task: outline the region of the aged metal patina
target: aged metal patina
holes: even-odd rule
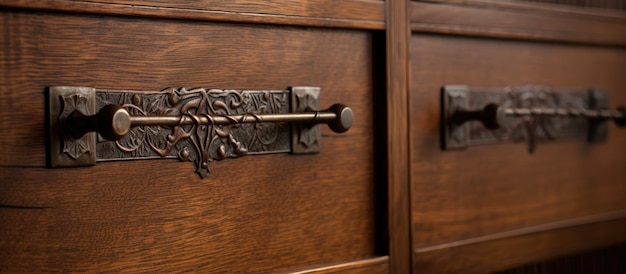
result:
[[[590,142],[599,142],[606,139],[607,131],[606,120],[613,120],[619,125],[623,127],[626,115],[623,107],[614,111],[607,109],[607,98],[606,93],[600,90],[559,90],[541,86],[521,86],[509,87],[500,90],[490,89],[471,89],[466,86],[451,85],[442,87],[442,148],[445,150],[465,148],[470,145],[481,144],[488,144],[511,141],[528,141],[528,152],[533,153],[537,140],[551,140],[563,138],[586,138]]]
[[[341,104],[335,104],[327,110],[319,111],[319,99],[320,89],[316,87],[294,87],[287,90],[266,90],[262,91],[209,89],[168,89],[156,92],[146,92],[107,90],[80,87],[49,87],[50,167],[59,167],[93,165],[98,161],[164,158],[177,158],[182,161],[190,161],[196,163],[196,171],[202,178],[208,174],[210,161],[256,154],[291,152],[295,154],[316,153],[320,150],[321,133],[318,124],[325,123],[336,133],[346,132],[352,125],[353,117],[351,109]]]

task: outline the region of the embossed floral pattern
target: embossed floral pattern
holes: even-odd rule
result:
[[[177,158],[182,161],[193,161],[196,165],[196,172],[203,178],[209,173],[209,161],[239,157],[250,153],[283,152],[289,149],[289,125],[282,123],[247,123],[249,124],[217,125],[203,125],[197,124],[186,126],[165,127],[157,126],[134,127],[125,138],[115,142],[101,140],[98,144],[98,158],[114,159],[119,158],[143,158],[162,157]],[[130,92],[99,92],[100,99],[98,101],[101,105],[112,104],[122,105],[133,116],[148,116],[152,115],[183,116],[187,114],[210,116],[218,115],[227,117],[238,114],[246,114],[287,113],[289,107],[287,103],[288,91],[255,91],[237,90],[172,88],[159,92],[144,93]]]

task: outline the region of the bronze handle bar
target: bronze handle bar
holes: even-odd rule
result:
[[[486,128],[493,129],[499,129],[507,116],[521,117],[522,116],[551,116],[574,117],[607,120],[612,119],[617,125],[622,127],[626,125],[626,108],[622,107],[614,110],[600,110],[586,109],[564,108],[505,108],[495,104],[489,104],[481,110],[471,111],[460,110],[455,112],[452,118],[453,123],[460,125],[468,121],[474,120],[481,121]]]
[[[109,140],[118,140],[125,136],[132,127],[145,126],[175,126],[198,125],[232,125],[246,123],[281,122],[293,122],[306,123],[310,126],[326,122],[330,129],[337,133],[342,133],[346,131],[352,126],[353,114],[350,108],[341,104],[335,104],[326,110],[294,113],[276,114],[250,114],[218,115],[199,115],[185,114],[178,116],[133,116],[125,109],[118,105],[106,105],[95,115],[87,116],[78,111],[71,113],[67,119],[66,126],[71,135],[77,139],[89,132],[96,131]]]
[[[560,116],[579,117],[590,118],[609,119],[613,119],[617,121],[624,118],[624,109],[608,110],[595,110],[585,109],[563,108],[505,108],[504,111],[506,115],[513,116]]]

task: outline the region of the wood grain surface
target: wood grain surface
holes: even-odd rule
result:
[[[558,87],[601,87],[609,92],[609,105],[613,108],[626,103],[626,53],[618,48],[552,44],[487,39],[413,34],[411,42],[411,149],[413,248],[418,250],[438,245],[515,229],[626,209],[626,172],[619,164],[626,160],[626,132],[611,124],[607,142],[602,144],[590,144],[577,140],[557,141],[538,144],[535,154],[528,154],[524,143],[475,146],[462,151],[441,151],[439,147],[439,91],[441,86],[449,84],[461,84],[477,87],[502,87],[521,84],[537,84]],[[508,260],[500,264],[493,260],[447,260],[437,256],[442,252],[455,252],[456,256],[474,256],[489,251],[484,245],[458,246],[439,252],[414,254],[414,269],[426,268],[436,272],[446,269],[461,269],[472,266],[481,271],[495,265],[503,267],[550,255],[557,247],[562,253],[575,252],[586,247],[624,241],[626,232],[610,225],[593,228],[585,227],[579,235],[590,233],[604,234],[596,243],[592,237],[577,245],[567,244],[578,239],[558,236],[559,232],[547,233],[552,236],[539,237],[529,236],[522,242],[512,239],[498,240],[502,248],[497,254]]]
[[[375,199],[378,184],[375,133],[381,125],[373,119],[374,92],[372,83],[378,69],[372,66],[372,32],[361,31],[198,22],[142,18],[77,15],[29,11],[1,10],[0,15],[2,53],[0,83],[0,141],[3,145],[0,161],[0,272],[50,271],[55,272],[261,272],[278,271],[371,258],[379,255],[379,228]],[[89,86],[106,89],[154,90],[169,87],[213,87],[247,89],[280,89],[294,85],[322,86],[321,105],[325,107],[337,102],[348,104],[355,113],[354,127],[346,134],[338,135],[323,127],[322,152],[316,155],[294,155],[284,154],[251,156],[211,163],[212,173],[204,180],[195,175],[193,164],[171,160],[108,162],[85,168],[49,169],[45,167],[45,87],[57,85]]]
[[[576,6],[597,8],[608,9],[626,9],[626,3],[620,0],[562,0],[522,0],[525,1],[539,3],[545,3],[565,5],[569,5]]]
[[[240,0],[234,1],[132,1],[122,0],[100,1],[50,0],[5,0],[0,3],[0,7],[42,10],[61,12],[88,14],[100,14],[145,17],[211,21],[289,25],[341,28],[374,29],[384,29],[384,2],[372,0],[346,0],[342,1],[314,0],[301,1],[297,0],[281,1]]]
[[[234,0],[229,1],[211,0],[192,1],[178,0],[165,1],[161,0],[84,0],[81,2],[90,2],[112,4],[120,4],[146,6],[161,7],[169,7],[185,9],[210,10],[221,11],[230,11],[240,13],[250,13],[303,16],[314,17],[321,17],[343,19],[353,19],[384,20],[384,14],[379,14],[367,13],[368,8],[378,7],[382,6],[382,0],[346,0],[342,1],[322,0],[287,0],[278,2],[272,1],[250,0]]]
[[[573,255],[563,256],[545,261],[538,262],[518,267],[501,272],[497,274],[528,274],[551,273],[626,273],[626,263],[623,258],[626,254],[626,245],[617,245],[605,248],[596,249]]]
[[[414,264],[415,269],[422,273],[490,273],[519,266],[521,264],[548,260],[569,255],[574,255],[584,250],[589,251],[626,242],[626,219],[616,221],[596,223],[583,226],[577,226],[564,229],[544,231],[544,232],[479,243],[474,245],[465,245],[457,248],[443,249],[431,252],[416,254]],[[522,269],[514,269],[512,273],[622,273],[618,272],[588,271],[581,267],[589,262],[579,260],[560,265],[572,268],[570,270],[560,269],[552,272],[544,266],[538,271],[523,272]],[[612,256],[621,256],[621,262],[611,262],[607,260],[601,263],[603,269],[610,269],[611,265],[623,265],[623,253],[612,254]]]
[[[486,8],[501,8],[523,10],[531,10],[541,12],[562,12],[578,14],[591,14],[603,16],[612,15],[623,17],[623,11],[619,10],[624,3],[620,0],[417,0],[420,2],[439,3],[457,5],[478,6]]]
[[[45,166],[45,137],[38,132],[44,129],[44,90],[46,86],[64,85],[89,86],[104,89],[156,90],[169,87],[205,87],[251,89],[282,89],[288,86],[305,85],[322,86],[321,106],[325,107],[340,101],[349,105],[363,104],[356,114],[365,113],[372,96],[358,96],[355,92],[366,93],[371,86],[372,68],[367,65],[371,58],[371,36],[366,32],[336,31],[319,29],[283,28],[231,24],[219,25],[207,23],[91,16],[56,16],[46,13],[1,13],[3,33],[0,42],[6,46],[2,48],[2,67],[6,67],[0,81],[5,91],[0,102],[3,109],[0,141],[6,144],[0,165],[23,166]],[[334,77],[328,76],[328,70],[337,70]]]
[[[496,3],[488,1],[448,1],[454,3],[433,3],[411,2],[411,27],[414,32],[446,34],[528,40],[578,43],[585,44],[626,46],[626,17],[625,13],[609,12],[585,12],[581,9],[549,8],[525,3],[519,4],[507,1]]]
[[[388,217],[389,239],[390,273],[410,273],[411,265],[406,263],[411,259],[410,241],[411,237],[410,220],[409,155],[407,149],[409,143],[408,116],[409,52],[409,40],[410,34],[408,12],[408,0],[388,0],[387,5],[386,58],[387,76],[386,110],[385,108],[387,122],[386,139],[386,165],[388,192]]]
[[[626,220],[619,215],[626,211],[626,172],[617,165],[626,159],[626,132],[611,125],[607,143],[592,145],[574,140],[540,143],[534,155],[527,155],[524,143],[472,147],[464,151],[439,151],[439,88],[446,84],[464,84],[476,87],[501,87],[518,84],[538,84],[575,88],[600,87],[609,91],[611,108],[626,103],[626,18],[622,13],[511,1],[475,0],[345,0],[234,1],[10,0],[0,2],[0,69],[0,272],[253,272],[347,273],[490,272],[626,241]],[[260,155],[211,163],[212,172],[204,181],[194,174],[194,165],[173,160],[106,162],[90,168],[46,169],[45,86],[88,86],[104,89],[155,90],[170,87],[205,87],[247,89],[279,89],[299,85],[321,86],[321,107],[340,102],[349,105],[356,115],[353,129],[340,136],[323,127],[322,153],[315,155]]]

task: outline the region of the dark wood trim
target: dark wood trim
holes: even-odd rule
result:
[[[626,46],[626,13],[620,16],[616,13],[605,14],[596,12],[592,13],[574,12],[569,9],[540,9],[535,6],[527,5],[527,8],[511,7],[500,5],[496,7],[481,5],[469,5],[411,2],[411,28],[413,32],[486,37],[526,40],[562,42],[611,46]]]
[[[413,267],[418,267],[424,273],[460,272],[473,273],[489,273],[508,269],[539,261],[549,260],[577,253],[601,248],[626,242],[626,218],[609,219],[609,220],[564,227],[559,229],[544,230],[533,233],[501,238],[469,244],[462,245],[451,248],[446,248],[419,253],[414,253]],[[489,261],[483,258],[489,253]]]
[[[307,10],[292,10],[275,8],[253,12],[218,6],[211,6],[211,9],[201,9],[189,7],[180,7],[150,5],[146,5],[118,3],[105,3],[82,1],[56,0],[8,0],[0,2],[0,7],[35,10],[88,14],[97,14],[160,18],[210,21],[284,25],[361,29],[381,30],[385,29],[384,14],[384,1],[362,1],[352,0],[342,3],[343,9],[337,9],[331,6],[327,10],[319,11],[314,13]]]
[[[626,12],[617,10],[599,8],[587,7],[539,2],[530,2],[515,0],[421,0],[418,2],[438,3],[455,5],[481,7],[494,9],[504,9],[522,11],[544,12],[549,13],[568,13],[581,15],[596,16],[606,18],[614,17],[619,20],[626,15]]]
[[[626,210],[618,211],[572,219],[554,222],[528,227],[481,236],[448,243],[414,249],[415,253],[423,253],[443,249],[453,248],[459,246],[477,244],[485,242],[492,241],[538,233],[554,230],[563,229],[603,222],[613,221],[622,219],[626,219]]]
[[[410,187],[408,115],[409,69],[409,43],[410,33],[408,15],[408,0],[388,0],[386,9],[387,27],[386,38],[387,44],[387,92],[386,96],[387,130],[387,169],[388,193],[389,239],[390,273],[410,273],[411,268],[409,263],[411,259],[410,216]]]
[[[523,273],[527,274],[550,273],[626,273],[626,260],[624,260],[626,253],[626,245],[622,244],[609,247],[587,251],[577,254],[572,254],[565,256],[552,259],[546,261],[536,262],[499,272],[496,274],[518,274]]]
[[[299,271],[291,272],[287,273],[300,274],[307,274],[338,273],[350,273],[354,272],[365,273],[388,273],[389,256],[383,256],[379,257],[344,263],[336,264],[325,266]]]

